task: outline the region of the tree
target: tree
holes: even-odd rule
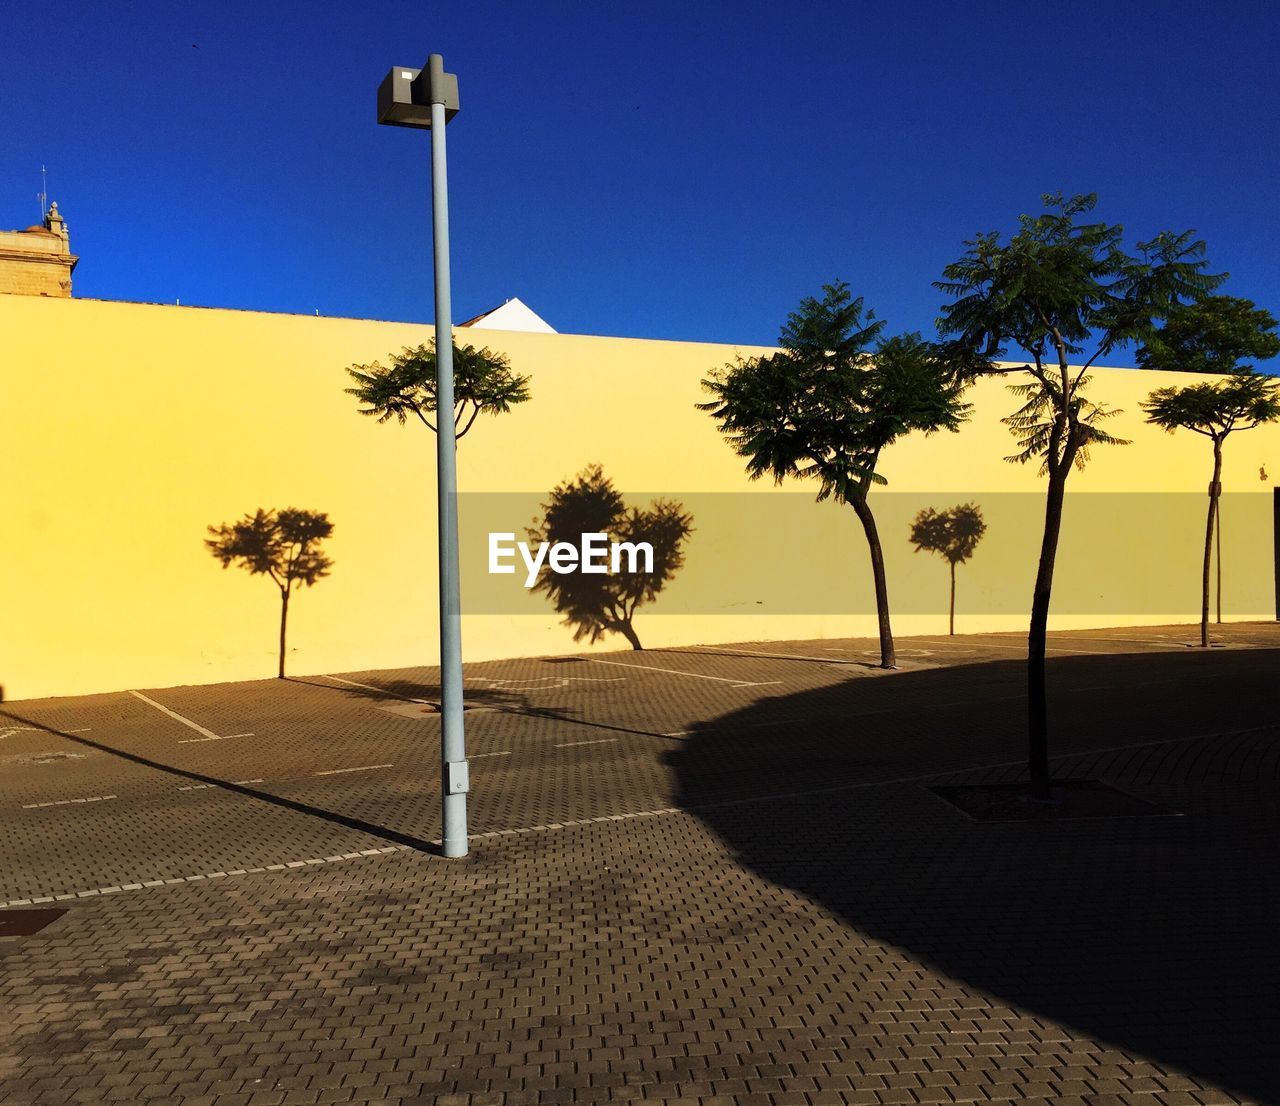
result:
[[[1143,404],[1148,421],[1171,433],[1178,429],[1187,429],[1211,438],[1213,453],[1213,470],[1208,492],[1208,504],[1202,574],[1200,641],[1202,647],[1209,648],[1209,611],[1212,551],[1219,506],[1224,442],[1230,434],[1280,419],[1280,382],[1272,378],[1242,371],[1224,381],[1200,383],[1179,388],[1167,387],[1155,390]]]
[[[542,507],[544,515],[527,534],[531,542],[578,544],[584,534],[607,534],[616,542],[649,543],[654,551],[650,571],[568,572],[542,571],[534,588],[546,594],[565,624],[574,628],[574,641],[586,638],[593,644],[610,632],[620,633],[636,651],[643,647],[632,623],[637,609],[641,604],[652,602],[683,565],[683,545],[692,531],[692,519],[678,503],[658,499],[646,509],[626,507],[623,497],[598,465],[590,465],[573,480],[558,485]]]
[[[1182,302],[1203,298],[1226,278],[1205,273],[1204,244],[1189,233],[1162,232],[1137,245],[1135,255],[1123,250],[1124,227],[1084,219],[1097,203],[1095,194],[1066,199],[1059,194],[1044,196],[1045,212],[1019,217],[1019,230],[1004,242],[998,232],[981,233],[966,243],[965,256],[945,268],[937,287],[954,299],[942,308],[939,330],[989,362],[989,371],[1024,374],[1028,380],[1011,388],[1024,404],[1005,421],[1018,440],[1019,451],[1007,459],[1020,464],[1036,459],[1047,480],[1046,509],[1028,633],[1029,764],[1033,797],[1049,799],[1048,728],[1045,670],[1046,631],[1067,479],[1073,468],[1083,468],[1092,445],[1125,444],[1102,429],[1100,422],[1119,413],[1087,400],[1088,367],[1123,343],[1149,339],[1156,324]],[[1027,360],[1014,367],[998,367],[990,362],[1006,353],[1006,346],[1020,351]],[[1071,358],[1088,353],[1081,365],[1071,368]]]
[[[736,452],[747,459],[746,470],[752,480],[768,474],[779,484],[786,476],[817,480],[819,501],[832,498],[851,507],[861,523],[870,551],[883,669],[896,667],[883,554],[868,494],[873,484],[887,483],[877,470],[882,451],[903,435],[915,431],[956,430],[970,408],[963,400],[962,347],[928,343],[917,333],[881,339],[885,323],[864,307],[863,297],[853,298],[846,282],[824,285],[822,299],[806,298],[782,327],[779,352],[727,365],[702,382],[714,398],[697,406],[710,413]]]
[[[1276,335],[1277,322],[1271,313],[1245,298],[1209,295],[1202,300],[1175,308],[1159,329],[1150,334],[1137,353],[1138,365],[1145,369],[1229,375],[1251,371],[1254,366],[1247,362],[1271,359],[1280,353],[1280,336]]]
[[[436,361],[433,341],[391,356],[388,367],[376,362],[348,367],[346,371],[356,383],[345,391],[361,402],[360,413],[376,417],[381,424],[395,416],[402,425],[411,414],[434,432],[437,426],[427,417],[436,412]],[[514,373],[506,356],[483,348],[463,347],[454,344],[454,436],[460,440],[471,428],[480,414],[505,414],[515,405],[530,400],[529,377]]]
[[[969,560],[986,530],[986,525],[977,504],[967,503],[940,511],[928,507],[918,513],[912,524],[910,538],[917,552],[926,551],[937,553],[948,561],[950,572],[949,634],[955,635],[955,621],[956,566]]]
[[[1212,373],[1228,375],[1252,371],[1251,361],[1269,359],[1280,353],[1280,337],[1276,333],[1277,322],[1271,314],[1247,299],[1224,296],[1210,296],[1199,302],[1178,307],[1138,351],[1138,364],[1143,368],[1192,373]],[[1213,537],[1217,547],[1217,622],[1222,622],[1221,505],[1215,514]]]
[[[281,592],[278,678],[285,678],[287,618],[290,596],[296,586],[312,587],[317,580],[327,575],[333,563],[319,548],[319,543],[332,535],[333,527],[326,514],[287,507],[279,511],[261,509],[237,522],[207,527],[212,536],[205,541],[206,546],[225,568],[235,562],[252,573],[269,576]]]

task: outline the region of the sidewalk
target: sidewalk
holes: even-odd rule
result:
[[[887,676],[862,665],[869,642],[747,643],[737,648],[606,654],[577,662],[513,661],[469,667],[468,685],[498,709],[469,715],[474,853],[462,862],[435,856],[438,719],[403,707],[430,694],[434,672],[367,673],[0,706],[0,910],[66,909],[34,936],[0,938],[0,1102],[433,1103],[452,1106],[630,1102],[767,1104],[1009,1102],[1181,1104],[1280,1100],[1280,1074],[1270,1056],[1280,1038],[1277,839],[1280,726],[1274,693],[1280,634],[1274,623],[1222,627],[1229,649],[1186,651],[1178,628],[1055,635],[1051,670],[1056,776],[1100,778],[1175,814],[1037,824],[973,824],[924,785],[1019,779],[1023,718],[1016,636],[903,641],[908,668]]]

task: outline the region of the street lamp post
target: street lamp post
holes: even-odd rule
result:
[[[462,857],[468,853],[466,806],[469,786],[464,734],[456,493],[456,439],[453,422],[454,402],[453,340],[451,316],[445,128],[459,108],[457,76],[444,72],[441,54],[431,54],[422,70],[396,66],[384,79],[378,91],[378,123],[430,129],[431,143],[437,390],[437,445],[439,558],[440,644],[442,701],[442,732],[443,852],[446,857]]]

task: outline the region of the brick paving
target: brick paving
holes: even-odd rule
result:
[[[1280,871],[1275,864],[1280,747],[1275,691],[1280,629],[1273,623],[1222,626],[1223,649],[1186,650],[1190,630],[1170,627],[1054,634],[1050,663],[1056,775],[1099,779],[1178,812],[1175,817],[973,825],[924,785],[1021,779],[1022,675],[1016,634],[903,640],[904,671],[886,675],[867,668],[869,641],[771,643],[469,665],[468,692],[493,709],[468,715],[474,854],[463,862],[438,858],[438,719],[413,707],[435,691],[431,669],[173,689],[3,704],[0,717],[0,901],[10,910],[63,906],[68,912],[31,937],[0,937],[0,1103],[433,1103],[462,1106],[613,1102],[766,1104],[1010,1102],[1188,1104],[1279,1101]]]

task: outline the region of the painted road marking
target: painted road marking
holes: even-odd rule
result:
[[[509,751],[498,751],[493,752],[474,754],[470,754],[469,759],[478,759],[488,757],[510,756],[513,754]]]
[[[354,767],[319,771],[312,774],[316,776],[325,776],[389,768],[395,766],[391,764],[377,764],[379,765],[361,766]]]
[[[717,646],[710,646],[716,653],[732,656],[757,657],[769,659],[782,659],[819,662],[825,664],[832,664],[834,660],[830,657],[821,656],[727,649]],[[832,649],[833,652],[854,652],[860,655],[879,655],[878,651],[868,650],[860,650]],[[933,656],[932,650],[911,650],[922,656]],[[678,654],[687,650],[674,649],[669,651]],[[901,651],[904,655],[907,650]]]
[[[493,689],[514,689],[519,687],[523,690],[534,691],[558,689],[576,682],[626,682],[626,677],[606,678],[548,676],[524,680],[479,677],[469,677],[467,682],[483,681]]]
[[[234,737],[240,737],[255,736],[251,733],[221,736],[216,734],[193,721],[153,700],[139,691],[129,690],[130,694],[177,721],[202,735],[203,740],[225,740]],[[177,743],[192,743],[196,739],[187,739]]]
[[[330,675],[322,675],[321,678],[328,679],[346,685],[376,692],[386,697],[414,703],[431,705],[431,701],[426,699],[404,696],[386,689]]]
[[[1002,642],[976,641],[971,640],[984,635],[965,634],[965,638],[970,639],[971,643],[983,648],[1004,649],[1021,653],[1025,655],[1027,648],[1025,642],[1021,644],[1006,644]],[[1049,639],[1046,649],[1050,652],[1077,654],[1091,656],[1104,656],[1095,650],[1073,649],[1058,645]],[[945,645],[951,644],[951,642],[917,638],[913,640],[927,640],[930,644]]]
[[[277,872],[364,858],[388,855],[411,850],[409,846],[398,845],[303,860],[223,871],[196,874],[173,878],[160,878],[62,893],[36,895],[0,902],[0,909],[80,899],[149,888],[178,885],[269,872]],[[430,844],[441,844],[438,840]]]
[[[100,802],[116,799],[117,795],[107,795],[68,799],[29,804],[23,804],[21,809],[40,809],[49,807]]]
[[[736,687],[746,687],[765,686],[781,684],[781,680],[753,682],[667,669],[660,667],[609,661],[591,657],[582,658],[591,663],[611,665],[627,668],[648,670],[674,676],[681,676],[726,683]]]
[[[180,739],[177,744],[200,743],[210,741],[216,741],[227,740],[238,737],[242,737],[255,736],[251,733],[221,736],[215,735],[193,739]]]
[[[0,732],[0,741],[21,732],[50,732],[49,729],[43,727],[22,726],[7,728],[2,732]],[[63,733],[70,733],[89,732],[92,727],[80,727],[73,729],[68,729],[57,731]]]
[[[600,739],[558,744],[553,747],[560,748],[565,748],[616,742],[618,738],[611,738],[607,739]]]
[[[1116,637],[1112,638],[1078,635],[1073,632],[1066,640],[1071,641],[1080,641],[1137,643],[1168,648],[1185,649],[1186,647],[1183,643],[1166,640],[1132,638],[1128,637]],[[1051,637],[1049,646],[1053,648],[1053,641]]]
[[[672,807],[601,816],[472,834],[468,839],[477,841],[613,822],[619,822],[670,815],[696,815],[699,811],[820,795],[944,779],[967,773],[1022,766],[1025,759],[991,764],[945,769],[922,775],[837,785],[798,791],[767,794],[692,806],[688,808]],[[69,892],[37,895],[0,902],[0,909],[79,899],[148,888],[185,884],[261,873],[294,870],[369,857],[385,856],[414,851],[410,846],[398,845],[275,864],[171,878],[160,878]],[[1161,739],[1142,743],[1057,754],[1049,758],[1054,761],[1136,748],[1278,731],[1280,726],[1270,725]],[[440,845],[440,840],[434,839],[429,844]]]

